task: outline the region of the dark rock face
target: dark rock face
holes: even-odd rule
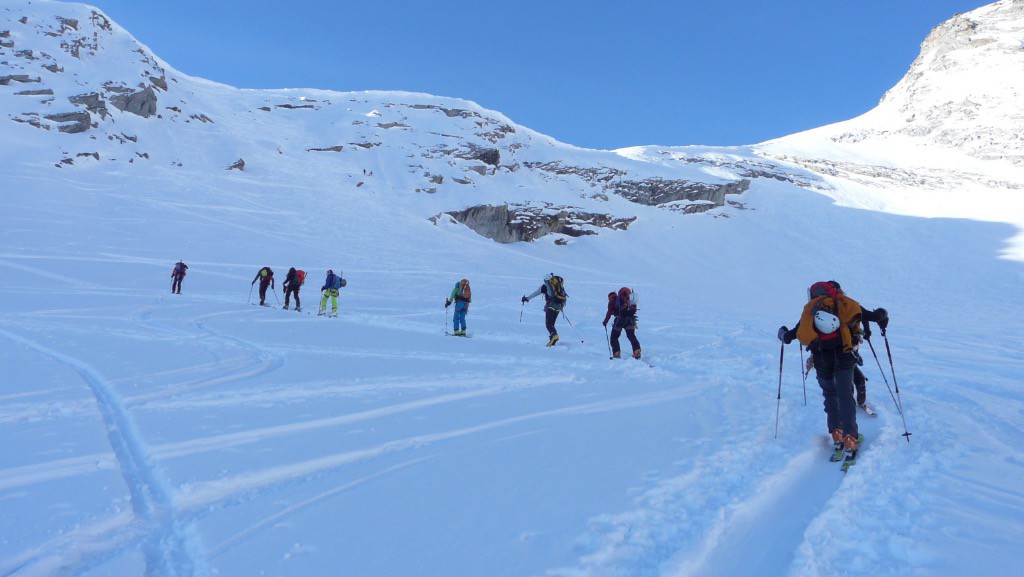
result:
[[[244,171],[245,165],[245,161],[240,158],[238,160],[229,166],[228,166],[226,170],[235,170]]]
[[[723,206],[726,194],[740,194],[749,189],[751,181],[747,179],[722,184],[698,182],[683,180],[666,180],[659,178],[650,178],[638,181],[623,181],[610,186],[614,193],[635,203],[673,209],[688,213],[704,212],[713,208]],[[687,201],[692,204],[678,209],[672,204],[681,201]]]
[[[111,104],[122,111],[138,115],[144,118],[148,118],[157,113],[157,96],[152,87],[147,87],[143,90],[126,94],[118,94],[111,97],[110,100]]]
[[[469,227],[479,234],[500,243],[509,243],[523,241],[531,241],[552,233],[575,237],[597,234],[596,228],[604,228],[614,230],[626,230],[637,218],[617,218],[610,215],[585,212],[575,207],[558,207],[545,203],[545,206],[516,205],[479,205],[460,211],[451,211],[439,214],[431,219],[436,223],[444,214]]]
[[[89,93],[71,97],[68,100],[73,104],[85,106],[87,111],[98,115],[104,120],[109,113],[106,107],[106,102],[100,93]]]
[[[61,124],[58,128],[59,132],[70,133],[78,133],[87,131],[91,126],[91,115],[87,112],[70,112],[47,115],[43,118]]]

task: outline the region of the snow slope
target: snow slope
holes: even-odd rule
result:
[[[1022,202],[999,182],[1023,183],[1011,162],[951,152],[928,193],[937,198],[959,194],[950,173],[984,174],[958,212],[951,200],[940,215],[908,185],[891,191],[891,176],[823,170],[824,162],[854,164],[853,152],[809,139],[746,147],[588,151],[555,142],[471,103],[428,95],[239,90],[179,74],[110,22],[110,30],[84,5],[36,1],[4,5],[0,39],[49,55],[64,73],[36,72],[55,95],[15,95],[25,86],[0,86],[3,118],[65,111],[68,96],[165,76],[160,119],[109,109],[90,131],[67,134],[21,122],[1,122],[5,143],[0,158],[0,295],[0,435],[0,575],[163,576],[339,575],[424,576],[1013,575],[1024,530],[1024,392],[1021,253],[1007,247],[1022,213]],[[866,351],[869,399],[880,415],[860,421],[868,442],[859,463],[845,476],[830,462],[816,383],[801,384],[798,349],[785,347],[780,400],[778,325],[795,323],[809,283],[833,277],[867,307],[885,306],[893,316],[888,336],[905,415],[896,412],[884,340],[872,338],[885,372]],[[693,216],[593,195],[589,181],[532,170],[473,171],[471,186],[451,182],[472,172],[473,161],[428,153],[447,139],[495,146],[518,161],[613,168],[646,177],[739,179],[752,163],[772,163],[795,179],[756,177],[737,205]],[[433,213],[491,200],[568,203],[641,218],[626,231],[548,242],[497,244],[460,225],[426,220]],[[251,306],[250,280],[262,265],[309,270],[302,303],[311,312],[326,268],[348,277],[338,320],[284,310]],[[602,320],[607,292],[624,284],[640,293],[644,362],[609,360]],[[558,347],[548,348],[539,303],[520,304],[550,270],[565,277],[571,298]],[[468,339],[448,337],[444,297],[462,276],[474,283]],[[50,31],[60,17],[77,19],[82,37],[100,38],[92,55],[70,58]],[[170,267],[179,258],[191,265],[182,296],[168,293]],[[447,176],[433,194],[417,193],[426,173]],[[354,124],[364,120],[408,123],[407,131]],[[515,130],[492,142],[479,135],[503,125]],[[986,8],[973,17],[981,23],[1000,11]],[[920,175],[920,164],[886,165]],[[247,170],[224,170],[240,156]],[[345,152],[308,152],[338,144]]]

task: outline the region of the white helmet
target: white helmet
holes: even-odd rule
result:
[[[835,315],[823,310],[819,310],[815,312],[814,321],[814,327],[819,333],[826,334],[830,334],[836,332],[840,326],[840,321]]]
[[[554,276],[553,273],[549,273],[545,275],[544,280],[546,282],[547,282],[551,281]]]

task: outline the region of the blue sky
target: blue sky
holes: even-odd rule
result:
[[[750,144],[853,117],[867,111],[904,75],[930,30],[952,16],[990,3],[983,0],[785,0],[677,1],[521,0],[513,2],[380,0],[373,2],[314,0],[283,2],[226,0],[99,0],[92,2],[181,72],[244,88],[316,88],[336,90],[406,90],[468,99],[503,113],[516,122],[570,144],[603,150],[635,145],[731,145]]]

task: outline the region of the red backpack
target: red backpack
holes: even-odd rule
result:
[[[295,279],[297,286],[303,286],[306,274],[304,270],[296,270]]]

